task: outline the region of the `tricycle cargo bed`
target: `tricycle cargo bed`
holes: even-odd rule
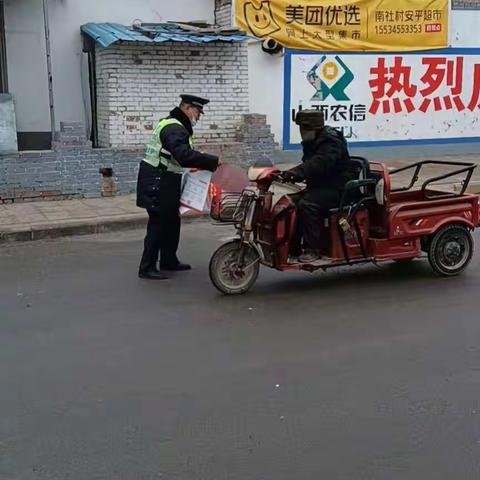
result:
[[[442,196],[444,192],[428,191],[430,199],[425,200],[422,191],[408,191],[391,193],[388,212],[389,222],[389,238],[396,238],[415,237],[432,234],[444,225],[457,223],[473,229],[479,225],[479,200],[477,195],[466,194],[454,197],[434,199],[435,195]]]

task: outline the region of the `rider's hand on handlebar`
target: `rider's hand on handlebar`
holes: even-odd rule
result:
[[[283,182],[286,183],[294,183],[298,182],[302,180],[298,175],[293,172],[287,170],[280,173],[280,177]]]

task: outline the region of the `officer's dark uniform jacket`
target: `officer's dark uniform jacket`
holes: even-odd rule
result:
[[[347,147],[347,142],[341,132],[329,126],[325,126],[322,130],[318,132],[314,140],[302,143],[304,154],[302,160],[302,164],[290,170],[293,174],[306,181],[307,189],[322,189],[343,190],[345,184],[349,179],[351,168],[351,163]]]
[[[137,187],[137,206],[156,212],[178,210],[181,193],[181,178],[182,168],[196,168],[213,171],[218,167],[218,157],[197,151],[192,148],[193,144],[192,138],[193,132],[190,120],[180,108],[176,107],[170,113],[169,117],[160,121],[154,132],[154,137],[151,144],[147,148],[145,159],[140,164]]]

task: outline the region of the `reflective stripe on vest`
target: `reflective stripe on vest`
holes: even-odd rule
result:
[[[167,118],[159,121],[153,132],[151,143],[147,145],[144,160],[145,162],[156,168],[160,166],[164,170],[170,172],[179,174],[183,173],[183,168],[162,145],[160,137],[161,132],[166,126],[174,124],[180,125],[184,128],[182,124],[179,120],[172,118]],[[193,148],[193,140],[190,135],[189,140],[190,147]]]

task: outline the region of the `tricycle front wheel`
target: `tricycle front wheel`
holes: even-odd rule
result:
[[[473,241],[472,236],[468,229],[461,225],[452,224],[444,227],[434,234],[428,246],[428,258],[431,266],[436,273],[443,276],[452,276],[457,275],[464,271],[472,259],[473,251]]]
[[[259,256],[257,251],[249,245],[244,244],[238,240],[234,240],[221,246],[215,251],[210,260],[209,271],[210,278],[214,286],[221,292],[228,295],[236,295],[245,293],[253,286],[258,276],[259,270]]]

